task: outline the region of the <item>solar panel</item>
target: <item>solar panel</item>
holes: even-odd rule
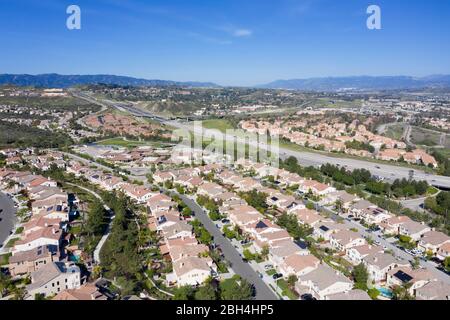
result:
[[[398,271],[393,275],[404,283],[406,283],[412,280],[414,278],[402,271]]]

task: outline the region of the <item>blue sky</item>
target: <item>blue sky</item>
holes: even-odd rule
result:
[[[450,74],[450,1],[442,0],[190,0],[0,0],[0,73],[30,73],[95,74],[100,73],[124,75],[155,79],[211,81],[224,85],[252,85],[283,79],[332,76],[367,75],[409,75]],[[66,28],[66,8],[71,4],[80,5],[82,12],[82,30],[71,31]],[[366,28],[366,8],[372,4],[380,5],[382,12],[382,30],[373,31]]]

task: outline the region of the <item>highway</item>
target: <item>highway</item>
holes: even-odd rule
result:
[[[373,162],[355,159],[334,157],[312,152],[301,152],[279,147],[279,152],[282,159],[292,156],[296,157],[301,165],[308,166],[313,166],[318,167],[324,164],[329,163],[335,165],[343,166],[350,170],[359,169],[363,168],[369,170],[372,174],[383,178],[388,181],[392,182],[396,179],[409,178],[412,171],[414,180],[426,180],[429,184],[442,189],[450,189],[450,177],[429,174],[421,170],[415,170],[405,167],[381,163],[377,163]],[[116,103],[109,101],[100,102],[88,96],[89,102],[96,102],[102,105],[107,104],[120,110],[126,110],[134,116],[148,118],[173,127],[191,131],[198,135],[206,137],[212,137],[216,135],[218,131],[204,128],[194,128],[193,123],[183,123],[178,121],[170,120],[155,115],[147,111],[137,108],[130,104]],[[235,141],[239,143],[249,143],[235,135],[223,134],[224,141]],[[260,148],[266,150],[270,149],[269,145],[259,144]],[[87,95],[79,95],[82,98]]]

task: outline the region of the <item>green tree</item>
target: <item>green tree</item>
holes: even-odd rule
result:
[[[194,296],[194,290],[192,286],[186,285],[187,286],[182,286],[176,289],[174,293],[173,300],[191,300]]]
[[[216,300],[217,298],[217,294],[214,288],[210,282],[208,282],[202,286],[196,291],[194,296],[195,298],[195,300]]]
[[[353,268],[352,272],[352,276],[354,280],[355,284],[354,283],[354,288],[363,290],[367,290],[368,273],[366,267],[361,263]]]
[[[225,280],[221,282],[220,287],[220,296],[221,300],[249,300],[252,295],[252,291],[251,286],[246,280],[239,277],[233,277],[235,278]]]

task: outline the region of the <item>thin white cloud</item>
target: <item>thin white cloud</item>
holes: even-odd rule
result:
[[[233,36],[238,37],[248,37],[252,35],[253,33],[253,31],[248,29],[235,29],[233,32]]]
[[[218,30],[226,33],[233,37],[249,37],[253,35],[253,31],[247,28],[245,28],[237,27],[231,24],[227,24],[229,25],[222,26],[215,28]]]

